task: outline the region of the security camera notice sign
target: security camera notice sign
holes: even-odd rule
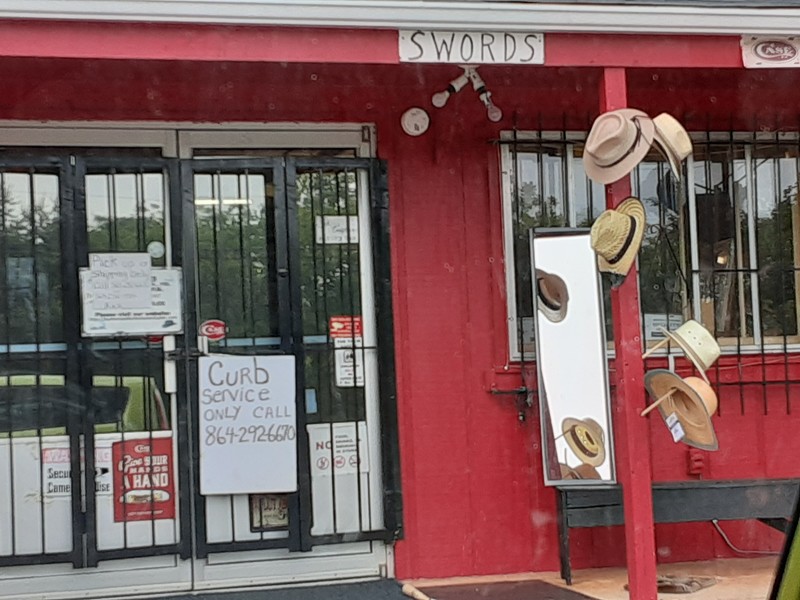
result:
[[[166,519],[175,519],[175,495],[172,438],[146,438],[115,442],[112,446],[113,480],[114,494],[114,522],[121,522]]]
[[[200,486],[202,495],[221,495],[295,492],[297,488],[297,478],[295,356],[241,356],[219,355],[199,358]]]

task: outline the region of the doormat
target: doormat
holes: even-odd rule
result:
[[[595,598],[540,581],[525,581],[523,582],[508,582],[479,585],[470,585],[431,587],[419,588],[433,600],[596,600]]]
[[[692,577],[682,576],[667,575],[663,576],[659,576],[657,581],[659,593],[668,593],[681,594],[692,593],[716,584],[716,579],[713,577]],[[624,589],[628,589],[627,583]]]
[[[409,600],[402,594],[400,584],[396,581],[387,579],[367,582],[307,586],[300,587],[253,590],[238,590],[177,594],[179,595],[147,596],[148,600]]]

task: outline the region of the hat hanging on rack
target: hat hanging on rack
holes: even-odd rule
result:
[[[603,212],[595,221],[591,228],[590,235],[591,246],[597,255],[598,269],[602,272],[617,274],[623,276],[627,274],[636,258],[644,236],[646,223],[644,207],[639,198],[631,197],[625,200],[614,209],[609,209]]]
[[[706,371],[719,359],[721,352],[719,345],[711,333],[697,321],[689,319],[674,331],[670,331],[662,326],[657,327],[666,337],[656,344],[642,356],[646,358],[659,349],[671,342],[679,346],[695,366],[704,380],[708,382]]]
[[[649,152],[655,136],[655,125],[647,114],[639,110],[626,108],[608,112],[600,115],[594,122],[584,145],[583,162],[585,172],[593,180],[602,184],[610,184],[629,174]]]
[[[719,446],[711,418],[718,408],[718,397],[707,381],[698,377],[688,377],[683,379],[670,370],[658,369],[646,372],[644,382],[646,390],[654,402],[642,412],[642,417],[657,407],[671,432],[679,423],[681,431],[680,441],[697,448],[710,451],[718,450]]]
[[[668,113],[662,113],[653,119],[655,127],[655,135],[654,140],[668,159],[671,168],[676,178],[680,180],[682,175],[681,163],[692,154],[692,143],[689,134],[680,122]]]

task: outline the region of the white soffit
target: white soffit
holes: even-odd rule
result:
[[[736,35],[745,34],[772,35],[792,35],[800,30],[800,8],[778,8],[766,9],[663,5],[556,4],[492,1],[390,0],[65,0],[0,0],[0,18],[49,19],[61,20],[207,23],[288,26],[400,29],[437,29],[562,32],[670,33]]]

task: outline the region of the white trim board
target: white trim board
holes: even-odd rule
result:
[[[0,0],[0,18],[47,19],[92,21],[169,22],[268,25],[283,26],[377,28],[390,29],[444,29],[554,32],[558,31],[624,33],[742,35],[789,35],[797,33],[797,24],[800,20],[800,8],[759,8],[658,5],[631,5],[554,3],[492,2],[429,0],[263,0],[25,0]]]

